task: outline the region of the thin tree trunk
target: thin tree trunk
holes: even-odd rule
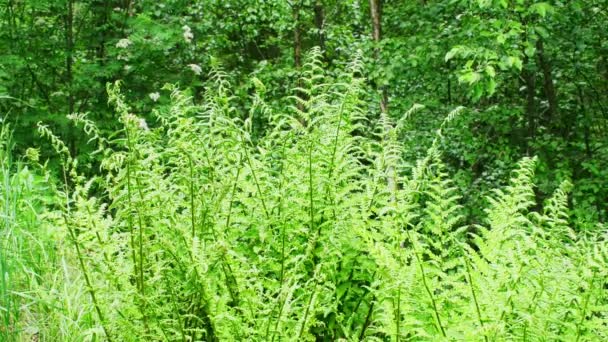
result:
[[[74,107],[74,100],[72,88],[73,77],[72,73],[73,57],[73,44],[74,46],[73,37],[73,0],[68,0],[67,4],[66,27],[66,32],[65,36],[66,42],[66,57],[65,61],[66,67],[66,79],[68,94],[68,100],[69,114],[73,113]]]
[[[552,72],[552,68],[550,63],[547,59],[544,50],[544,45],[541,39],[539,39],[536,44],[538,61],[543,74],[544,88],[544,92],[549,105],[547,115],[543,117],[544,124],[550,124],[552,121],[557,119],[557,111],[558,107],[555,87],[553,81]]]
[[[378,64],[380,57],[380,48],[379,44],[382,38],[381,35],[381,10],[382,10],[380,0],[370,0],[370,8],[372,23],[372,37],[376,45],[374,52],[374,58]],[[382,86],[380,87],[381,95],[381,103],[380,101],[381,112],[385,114],[388,112],[388,98],[387,94],[386,87]]]
[[[74,15],[73,17],[74,4],[73,0],[67,0],[67,13],[65,22],[66,32],[65,36],[66,42],[66,56],[65,60],[66,68],[66,80],[68,96],[68,114],[73,114],[75,103],[73,89],[73,69],[72,71],[73,63],[74,42],[73,29],[73,25]],[[76,145],[75,136],[72,132],[72,130],[68,130],[68,138],[71,155],[76,155]]]
[[[14,38],[14,30],[16,29],[16,25],[14,15],[14,11],[13,7],[14,5],[12,0],[9,0],[7,4],[7,22],[9,29],[8,28],[9,43],[11,47],[11,51],[13,50],[15,45],[16,41]]]
[[[322,0],[316,0],[314,7],[314,12],[315,26],[317,30],[318,38],[318,43],[321,50],[325,53],[325,47],[324,24],[325,18],[323,2]]]
[[[584,94],[582,90],[580,85],[577,85],[577,93],[579,100],[579,104],[580,110],[583,115],[584,119],[584,135],[585,151],[587,158],[592,159],[592,151],[591,151],[589,119],[587,113],[587,111],[584,100]]]
[[[294,29],[294,65],[296,69],[301,69],[301,48],[302,50],[301,42],[301,38],[300,15],[300,5],[294,5],[293,10],[293,18],[295,26]]]
[[[522,71],[522,76],[526,90],[526,94],[525,113],[528,127],[527,128],[528,131],[525,144],[527,152],[530,152],[529,147],[530,141],[534,140],[536,131],[536,119],[536,105],[535,101],[536,83],[535,73],[528,57],[526,56],[524,59],[524,67]]]
[[[372,22],[372,37],[374,42],[378,43],[381,39],[381,15],[380,11],[381,11],[379,0],[370,0],[370,10]],[[374,51],[374,57],[377,59],[379,56],[379,48],[377,45]]]

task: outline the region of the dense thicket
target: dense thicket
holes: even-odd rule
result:
[[[124,92],[135,110],[148,119],[151,106],[168,103],[168,93],[161,88],[167,83],[179,83],[180,87],[190,89],[197,104],[208,85],[208,73],[216,63],[222,64],[232,82],[240,113],[246,113],[249,105],[245,100],[258,79],[266,86],[269,106],[280,108],[293,104],[284,98],[297,83],[303,52],[320,45],[325,69],[334,74],[353,58],[354,51],[362,50],[369,118],[377,120],[381,101],[390,118],[399,119],[415,103],[424,104],[425,110],[409,122],[414,129],[405,137],[412,157],[421,157],[433,139],[429,133],[455,105],[464,105],[472,111],[455,124],[456,133],[446,148],[446,160],[459,186],[470,188],[464,198],[471,203],[469,221],[474,222],[482,213],[477,209],[484,194],[491,187],[504,184],[515,162],[525,155],[539,157],[537,177],[539,199],[545,198],[565,179],[570,178],[574,184],[572,204],[576,215],[587,223],[606,220],[608,166],[606,124],[608,117],[608,42],[605,28],[608,21],[608,3],[604,0],[549,1],[514,0],[391,1],[335,0],[252,1],[248,0],[210,1],[26,1],[0,0],[0,108],[4,120],[13,123],[18,151],[42,143],[31,128],[42,119],[64,139],[70,150],[85,165],[98,163],[84,144],[87,138],[70,129],[66,113],[87,113],[104,132],[117,128],[117,116],[107,104],[106,82],[124,80]],[[266,131],[269,118],[258,114],[252,122],[256,138]]]
[[[0,220],[0,340],[271,340],[608,340],[606,220],[608,216],[608,1],[462,0],[441,1],[355,0],[200,0],[196,1],[0,0]]]
[[[447,115],[424,158],[417,161],[410,176],[405,176],[404,146],[396,139],[404,124],[383,116],[373,125],[364,116],[360,75],[361,61],[356,59],[347,72],[335,78],[324,75],[317,50],[302,72],[299,105],[280,113],[271,109],[258,91],[249,98],[251,106],[247,119],[242,120],[222,71],[212,72],[213,83],[200,106],[193,105],[190,97],[173,88],[170,107],[153,111],[159,125],[151,130],[142,118],[133,114],[117,84],[107,89],[123,128],[107,137],[84,115],[71,116],[97,147],[102,169],[93,176],[81,176],[67,146],[42,124],[38,129],[60,156],[64,184],[50,187],[21,164],[13,174],[5,149],[2,169],[5,182],[3,255],[2,336],[8,339],[33,336],[49,341],[105,338],[118,341],[170,340],[192,341],[273,340],[542,340],[600,340],[608,338],[606,285],[608,254],[604,227],[577,233],[568,222],[567,193],[572,185],[564,181],[539,211],[528,211],[535,206],[533,179],[537,158],[524,158],[516,165],[508,185],[490,195],[484,223],[464,227],[459,193],[441,160],[444,131],[461,112],[460,108]],[[270,119],[266,136],[252,141],[252,116],[262,111]],[[36,165],[36,154],[30,149],[28,165]],[[56,206],[41,208],[49,195]],[[39,173],[48,175],[48,169],[38,164]],[[371,126],[368,137],[360,135]]]

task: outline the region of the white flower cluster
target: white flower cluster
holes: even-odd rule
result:
[[[129,113],[122,117],[122,121],[126,124],[133,124],[139,129],[145,131],[149,131],[149,128],[145,119],[139,117],[131,113]]]
[[[157,102],[160,97],[160,94],[157,92],[153,92],[155,93],[150,93],[149,96],[152,101]]]
[[[187,25],[185,25],[182,27],[183,31],[183,35],[184,39],[187,43],[191,43],[194,37],[190,27]]]
[[[189,64],[188,66],[192,71],[194,73],[197,75],[200,75],[202,73],[202,69],[199,65],[195,64]]]
[[[116,47],[119,48],[128,48],[132,43],[132,41],[127,38],[122,38],[124,39],[120,39],[116,44]]]
[[[149,128],[145,119],[141,118],[139,118],[138,123],[138,128],[141,130],[145,131],[149,131]]]

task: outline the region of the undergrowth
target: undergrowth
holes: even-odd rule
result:
[[[38,131],[52,144],[63,162],[62,182],[53,183],[45,166],[38,163],[32,149],[28,161],[11,162],[8,130],[3,131],[1,156],[2,226],[0,233],[0,339],[10,341],[37,339],[44,341],[315,341],[351,340],[388,341],[456,340],[587,341],[608,340],[607,294],[608,254],[606,226],[593,231],[574,232],[569,218],[567,194],[571,186],[565,181],[537,213],[532,181],[536,159],[524,157],[514,169],[509,186],[496,190],[488,199],[484,224],[464,227],[460,195],[441,160],[442,130],[464,109],[458,108],[448,115],[426,155],[410,171],[399,139],[403,125],[385,116],[371,121],[361,95],[360,60],[355,60],[343,74],[332,78],[324,73],[315,50],[303,70],[293,107],[277,113],[264,102],[264,87],[259,81],[247,114],[234,106],[229,84],[220,68],[211,73],[203,105],[194,105],[190,96],[170,85],[171,106],[155,109],[151,123],[133,114],[120,91],[120,83],[108,86],[109,97],[124,128],[106,136],[83,114],[70,115],[75,125],[82,128],[96,147],[102,164],[93,177],[79,174],[78,161],[43,122]],[[260,114],[269,119],[271,127],[261,139],[252,139],[252,120]],[[403,116],[415,115],[418,105]]]

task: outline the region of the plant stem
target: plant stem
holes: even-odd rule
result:
[[[425,269],[417,250],[416,243],[411,237],[410,232],[406,230],[408,237],[414,246],[414,254],[417,260],[422,275],[422,279],[423,285],[431,301],[431,302],[438,327],[443,337],[447,337],[446,333],[443,327],[436,303],[435,299],[430,288],[427,283]]]

